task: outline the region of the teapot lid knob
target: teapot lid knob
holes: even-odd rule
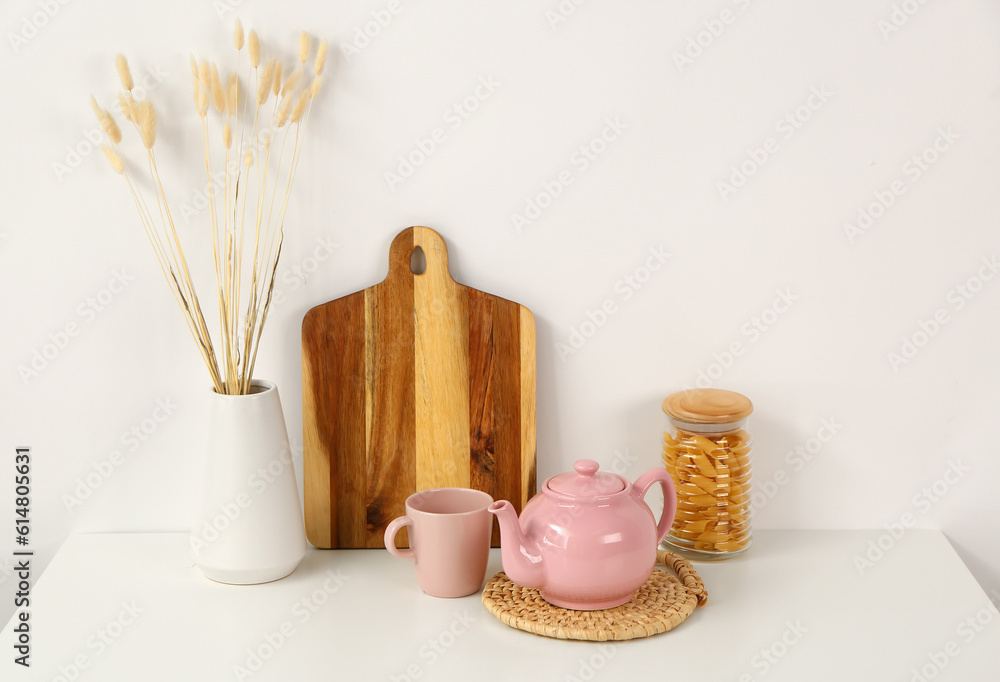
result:
[[[599,463],[591,459],[581,459],[574,463],[575,472],[566,472],[552,477],[545,482],[544,487],[554,492],[573,497],[585,498],[615,494],[625,489],[626,483],[622,478],[612,473],[599,471]]]

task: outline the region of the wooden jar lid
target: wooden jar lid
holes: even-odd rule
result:
[[[693,389],[677,392],[667,397],[662,404],[663,411],[674,420],[691,424],[720,424],[736,422],[749,416],[753,410],[753,405],[747,397],[737,392],[722,389],[709,388],[705,389]]]

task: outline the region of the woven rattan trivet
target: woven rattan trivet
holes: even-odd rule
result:
[[[486,584],[482,599],[485,606],[500,620],[511,627],[536,634],[555,638],[598,641],[623,640],[646,637],[668,631],[682,622],[699,606],[705,603],[708,597],[703,582],[688,561],[667,551],[658,550],[657,562],[672,569],[676,576],[657,568],[627,604],[609,609],[594,611],[582,611],[560,608],[544,600],[536,589],[522,587],[514,583],[501,571]]]

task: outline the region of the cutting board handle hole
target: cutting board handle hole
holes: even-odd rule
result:
[[[415,275],[422,275],[426,270],[426,266],[427,266],[425,253],[421,247],[417,245],[411,253],[410,264],[411,272]]]

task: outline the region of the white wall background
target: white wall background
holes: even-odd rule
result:
[[[89,144],[91,92],[109,105],[118,86],[112,56],[126,53],[134,70],[161,74],[152,97],[161,111],[160,153],[175,206],[192,202],[204,184],[186,55],[228,55],[235,16],[261,33],[266,49],[294,45],[299,28],[358,52],[333,59],[294,191],[278,285],[284,299],[269,319],[256,374],[279,383],[290,435],[301,445],[300,321],[308,308],[382,280],[390,239],[409,224],[431,225],[447,238],[456,280],[526,304],[537,315],[539,481],[587,455],[636,475],[659,462],[662,398],[706,373],[754,399],[755,482],[784,482],[756,511],[758,528],[865,528],[889,547],[883,527],[911,518],[914,526],[942,528],[985,589],[1000,589],[1000,441],[996,438],[1000,280],[981,265],[1000,255],[1000,5],[982,0],[943,2],[582,2],[267,2],[263,1],[48,3],[18,0],[1,9],[4,149],[0,173],[0,290],[2,294],[0,518],[11,517],[13,447],[29,444],[34,450],[33,544],[45,564],[69,532],[186,530],[209,382],[120,182]],[[391,189],[384,175],[438,127],[447,137],[405,182]],[[206,213],[182,225],[204,287],[211,285]],[[566,170],[574,180],[520,232],[511,218]],[[723,197],[717,184],[772,137],[771,154],[738,191]],[[23,380],[19,370],[70,322],[81,329],[37,375]],[[67,496],[116,449],[125,459],[89,497],[68,510]],[[843,226],[894,184],[901,193],[864,233],[849,238]],[[561,358],[558,348],[609,298],[617,309],[576,351]],[[609,118],[625,127],[584,170],[573,161],[575,151],[600,135]],[[444,113],[474,94],[481,78],[499,83],[457,129]],[[620,284],[660,248],[672,255],[638,290]],[[134,279],[98,313],[81,313],[121,270]],[[169,417],[140,442],[127,434],[153,414],[159,400],[174,404]],[[324,239],[338,245],[305,279],[297,274]],[[894,369],[888,356],[916,334],[922,348]],[[917,333],[941,309],[947,319],[929,339]],[[675,56],[699,38],[706,46],[680,67]],[[824,419],[842,425],[827,443],[815,441]],[[792,292],[792,306],[769,313],[778,291]],[[798,446],[813,449],[810,462],[787,456]],[[917,175],[912,156],[933,158]],[[798,128],[778,124],[787,115],[803,119]],[[722,366],[733,343],[742,354]]]

